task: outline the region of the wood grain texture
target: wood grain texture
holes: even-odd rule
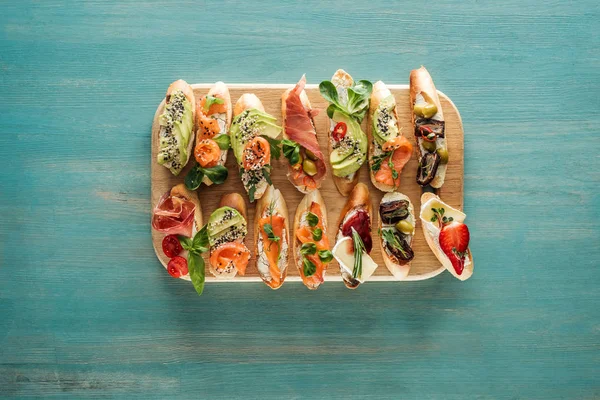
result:
[[[417,155],[414,151],[413,156],[402,171],[399,191],[409,196],[415,208],[415,215],[417,223],[415,237],[412,245],[415,255],[407,281],[423,280],[436,276],[445,270],[427,245],[418,218],[422,188],[415,182],[418,163]],[[442,198],[454,207],[462,209],[463,195],[463,132],[460,114],[450,99],[441,92],[440,97],[445,117],[449,152],[452,160],[448,169],[446,183],[440,191]],[[164,193],[183,181],[185,175],[193,165],[193,161],[176,177],[167,169],[156,163],[160,125],[158,119],[164,109],[164,99],[159,105],[154,116],[152,127],[151,163],[151,204],[155,206]],[[255,222],[254,207],[249,206],[249,201],[238,174],[235,159],[232,154],[227,163],[229,177],[223,185],[201,186],[198,190],[204,213],[204,220],[207,221],[211,213],[216,209],[223,194],[234,192],[243,194],[248,206],[250,228]],[[229,86],[233,104],[244,93],[254,93],[261,99],[266,111],[278,119],[277,124],[282,125],[281,104],[281,94],[294,84],[282,85],[239,84]],[[377,229],[379,217],[377,210],[383,194],[373,186],[369,177],[368,166],[366,162],[360,169],[359,180],[369,186],[374,211],[372,217],[372,235],[375,245],[371,255],[379,266],[369,281],[395,281],[383,262]],[[328,237],[333,246],[337,232],[337,223],[347,198],[340,195],[333,181],[329,163],[327,177],[320,190],[328,210]],[[272,182],[275,187],[281,190],[288,206],[291,222],[298,206],[304,196],[287,179],[287,161],[283,156],[278,160],[273,160]],[[322,149],[327,149],[329,123],[325,110],[329,104],[320,96],[318,84],[308,84],[305,89],[313,108],[321,111],[315,118],[318,139]],[[389,85],[388,87],[396,98],[398,106],[398,121],[409,141],[416,147],[412,130],[409,91],[407,85]],[[245,276],[236,275],[231,282],[262,282],[255,263],[256,255],[252,254]],[[162,251],[161,244],[165,234],[152,230],[152,240],[156,255],[165,268],[169,260]],[[341,282],[338,263],[334,260],[328,267],[325,280]],[[302,282],[291,256],[286,282]],[[196,101],[208,92],[212,84],[193,84]],[[251,247],[254,240],[253,230],[249,229],[246,244]],[[207,282],[225,281],[216,278],[207,272]],[[367,117],[362,124],[363,131],[367,132]]]
[[[600,172],[600,11],[596,1],[512,0],[497,2],[439,0],[429,10],[420,2],[337,0],[333,2],[211,2],[22,0],[2,2],[0,17],[0,303],[0,398],[110,398],[311,399],[600,399],[598,368],[600,361],[600,229],[598,223]],[[302,285],[286,284],[275,293],[262,283],[209,285],[201,298],[188,288],[190,283],[168,278],[153,252],[150,230],[150,122],[168,84],[180,77],[189,82],[295,82],[304,72],[311,83],[325,80],[341,66],[358,79],[406,84],[410,69],[426,64],[438,88],[453,100],[462,115],[465,135],[464,201],[478,269],[468,282],[459,282],[447,273],[423,282],[365,284],[355,292],[333,282],[310,294]]]

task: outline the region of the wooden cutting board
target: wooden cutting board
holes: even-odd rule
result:
[[[446,133],[450,159],[444,186],[439,191],[440,197],[450,205],[463,210],[463,165],[464,135],[460,114],[450,99],[438,91],[446,122]],[[425,240],[418,216],[422,189],[416,182],[417,159],[415,151],[410,161],[403,169],[399,191],[409,196],[414,206],[417,222],[415,238],[412,245],[415,255],[407,281],[425,280],[439,274],[445,270],[431,251]],[[197,190],[205,222],[218,205],[221,195],[232,192],[242,193],[246,200],[249,214],[249,226],[246,244],[254,254],[253,229],[255,203],[250,203],[240,180],[233,154],[230,150],[226,165],[229,170],[229,177],[223,185],[202,186]],[[155,114],[152,128],[151,173],[151,204],[153,208],[164,193],[176,184],[182,183],[186,174],[193,164],[192,158],[185,169],[176,177],[156,162],[159,128],[158,117],[162,113],[165,103],[163,99]],[[284,90],[295,85],[275,84],[237,84],[229,86],[233,105],[243,93],[254,93],[259,97],[268,113],[278,118],[278,123],[282,124],[281,107],[281,96]],[[371,256],[379,266],[369,281],[395,281],[382,260],[377,229],[378,207],[383,194],[371,184],[368,167],[367,162],[360,168],[360,181],[368,185],[373,202],[372,231],[374,245]],[[331,168],[327,168],[329,173],[320,190],[327,207],[329,240],[333,247],[340,212],[346,201],[337,190],[331,175]],[[280,160],[273,160],[272,180],[275,187],[280,189],[287,203],[291,223],[298,204],[304,196],[287,179],[287,161],[282,155]],[[326,154],[329,124],[325,110],[329,104],[320,96],[318,85],[306,85],[306,91],[313,108],[321,111],[314,119],[321,148]],[[409,85],[387,85],[396,98],[399,121],[403,134],[415,145],[410,113]],[[253,254],[244,276],[236,276],[230,282],[253,282],[260,281]],[[164,267],[169,260],[162,252],[161,244],[164,234],[151,229],[154,249]],[[339,266],[334,259],[328,266],[326,281],[341,281]],[[301,280],[290,253],[290,261],[286,282],[299,282]],[[198,102],[213,84],[194,84],[193,89]],[[213,278],[207,269],[206,282],[225,280]],[[361,125],[366,133],[367,117]]]

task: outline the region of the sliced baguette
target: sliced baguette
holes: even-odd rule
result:
[[[370,106],[368,116],[367,132],[369,145],[368,150],[369,169],[371,182],[376,188],[384,192],[392,192],[398,188],[393,185],[389,185],[377,181],[375,177],[375,172],[371,168],[376,144],[377,145],[373,130],[373,119],[375,111],[377,110],[382,100],[391,95],[390,91],[382,81],[378,81],[373,85],[373,89],[370,100]],[[402,135],[398,120],[397,107],[398,106],[394,105],[393,114],[395,118],[399,133],[398,136]]]
[[[194,93],[192,88],[186,81],[179,79],[171,84],[168,88],[165,98],[165,106],[164,110],[169,102],[171,94],[176,91],[181,90],[190,103],[192,112],[192,120],[195,126],[196,117],[196,103]],[[193,149],[195,141],[194,139],[195,127],[193,125],[188,145],[187,146],[187,150],[188,158],[185,164],[182,165],[180,170],[174,175],[178,175],[185,167],[189,161],[189,160],[193,158]],[[160,140],[156,141],[158,148],[158,153],[160,153]],[[162,133],[162,127],[159,131],[159,135]]]
[[[190,201],[195,205],[194,218],[194,223],[192,231],[192,237],[196,232],[200,230],[203,225],[202,209],[197,194],[187,189],[184,184],[178,184],[171,189],[169,193],[170,196],[182,197]],[[156,252],[163,266],[167,269],[169,259],[164,253],[160,247]],[[181,279],[190,280],[189,274],[178,277]],[[182,254],[185,259],[186,254]],[[167,235],[164,233],[163,237]]]
[[[420,216],[423,233],[427,243],[436,257],[440,262],[453,276],[462,281],[463,281],[471,277],[474,267],[473,257],[470,249],[467,249],[467,255],[469,262],[465,262],[464,269],[460,275],[457,274],[450,260],[441,249],[439,243],[439,231],[431,221],[423,216],[424,213],[429,211],[427,203],[431,200],[434,200],[443,205],[447,212],[450,210],[455,213],[454,219],[461,223],[467,215],[443,202],[438,196],[432,193],[426,192],[421,197],[421,207]]]
[[[338,177],[332,173],[333,180],[339,192],[344,196],[348,196],[359,180],[360,169],[353,173],[351,179],[344,177]],[[351,87],[354,82],[352,76],[342,69],[338,69],[332,77],[331,81],[339,92],[347,92],[347,88]],[[330,119],[328,119],[328,125],[327,129],[328,135],[328,145],[329,155],[333,150],[333,144],[332,131],[336,124]]]
[[[437,107],[437,113],[433,118],[440,121],[444,121],[443,111],[436,88],[430,74],[423,65],[418,69],[411,71],[409,80],[410,84],[410,96],[411,116],[413,131],[416,129],[415,125],[416,117],[412,110],[419,94],[425,92],[433,101]],[[447,168],[447,164],[439,163],[435,176],[429,185],[434,188],[441,188],[444,183]],[[419,161],[425,151],[421,144],[422,139],[416,138],[418,157]],[[439,138],[435,141],[437,146],[447,148],[447,138],[443,139]]]
[[[383,235],[379,234],[379,242],[385,265],[396,280],[402,280],[406,278],[410,271],[411,261],[397,260],[393,255],[389,255],[384,244]],[[408,201],[409,205],[408,209],[410,216],[407,218],[412,224],[415,228],[416,223],[413,204],[407,195],[397,192],[392,192],[384,195],[380,203],[380,205],[390,201],[403,200]],[[412,246],[414,239],[415,230],[413,228],[413,233],[407,236],[409,246]],[[381,216],[379,214],[378,223],[378,233],[384,227]]]
[[[216,136],[223,134],[228,135],[232,120],[232,106],[231,99],[228,87],[223,82],[219,81],[214,84],[207,94],[207,96],[214,96],[223,99],[226,107],[226,111],[225,132],[221,132]],[[221,150],[221,156],[217,165],[225,165],[227,158],[228,150]],[[206,176],[204,176],[202,182],[208,186],[212,185],[214,183]],[[196,113],[196,117],[197,119],[202,111],[200,109],[200,101],[198,104],[198,109]],[[196,136],[196,143],[202,139],[201,135],[197,131]],[[199,124],[196,122],[196,129],[199,129]]]
[[[246,110],[254,108],[260,111],[265,112],[264,106],[260,100],[255,94],[249,93],[245,93],[239,98],[234,107],[234,111],[233,113],[235,117],[242,113]],[[254,200],[259,200],[267,189],[269,185],[264,177],[263,180],[256,185],[256,189],[254,195]],[[244,185],[244,186],[248,193],[248,188]]]
[[[367,186],[360,181],[353,189],[350,194],[346,203],[341,212],[337,222],[336,245],[345,238],[342,233],[343,224],[345,221],[347,215],[355,210],[361,209],[366,211],[369,216],[369,231],[371,231],[372,217],[372,207],[369,190]],[[361,283],[358,279],[354,279],[341,265],[338,259],[338,264],[340,267],[340,272],[344,283],[348,288],[353,289],[357,288]]]
[[[286,103],[290,92],[295,88],[290,88],[285,91],[282,95],[282,100],[281,104],[282,112],[282,135],[284,139],[289,139],[285,129],[285,124],[287,113],[287,107]],[[295,185],[291,176],[295,172],[292,165],[288,165],[288,171],[287,176],[289,181],[295,186],[297,190],[304,194],[305,194],[313,190],[304,185]],[[299,97],[302,104],[306,110],[312,110],[311,104],[309,100],[305,90],[302,91]],[[308,114],[313,126],[314,130],[314,134],[316,135],[316,130],[314,120],[310,112]],[[325,179],[325,175],[317,184],[316,189],[320,188],[322,183]],[[305,79],[304,75],[301,79]]]
[[[292,249],[294,257],[294,262],[299,271],[304,284],[309,290],[316,290],[324,280],[325,275],[327,268],[327,264],[324,264],[324,268],[321,277],[317,276],[305,277],[303,274],[302,255],[299,253],[302,245],[301,241],[297,238],[296,233],[300,228],[303,214],[309,210],[312,203],[314,202],[319,204],[322,212],[323,236],[327,237],[328,228],[327,227],[327,214],[325,202],[317,188],[311,192],[307,193],[298,205],[294,218],[294,226],[292,242],[293,244]]]
[[[247,226],[248,221],[246,204],[244,198],[238,193],[229,193],[222,196],[218,208],[225,207],[230,207],[238,211],[245,220]],[[217,271],[215,267],[210,262],[209,258],[209,270],[216,278],[223,279],[230,279],[236,276],[238,272],[237,268],[233,268],[228,272],[223,272]],[[245,236],[240,238],[235,241],[243,244],[245,240]]]
[[[254,246],[256,258],[256,263],[259,274],[265,283],[273,289],[278,289],[283,283],[287,275],[287,271],[289,250],[289,218],[288,209],[285,201],[280,191],[270,185],[261,199],[259,199],[256,205],[254,229]],[[272,206],[276,214],[281,215],[285,220],[283,233],[278,242],[269,244],[279,246],[280,254],[278,261],[278,265],[279,273],[277,279],[273,279],[270,264],[266,257],[261,257],[264,253],[264,241],[261,232],[263,227],[259,225],[259,221]]]

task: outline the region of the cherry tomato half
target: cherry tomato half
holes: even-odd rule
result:
[[[332,135],[335,141],[341,141],[345,136],[347,132],[347,127],[346,123],[342,122],[338,122],[340,123],[337,123],[332,132]]]
[[[162,244],[162,248],[164,253],[167,257],[172,258],[180,254],[183,249],[176,235],[168,235],[163,238]]]
[[[184,275],[188,274],[188,267],[187,260],[180,256],[175,256],[168,262],[167,269],[170,275],[175,278],[178,278]]]

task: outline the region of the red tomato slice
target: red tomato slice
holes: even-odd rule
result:
[[[176,235],[168,235],[163,238],[162,244],[162,248],[164,253],[167,257],[172,258],[180,254],[183,249]]]
[[[169,274],[175,278],[178,278],[184,275],[188,274],[188,267],[187,260],[180,256],[174,256],[169,262],[167,266],[167,271],[168,269]]]

